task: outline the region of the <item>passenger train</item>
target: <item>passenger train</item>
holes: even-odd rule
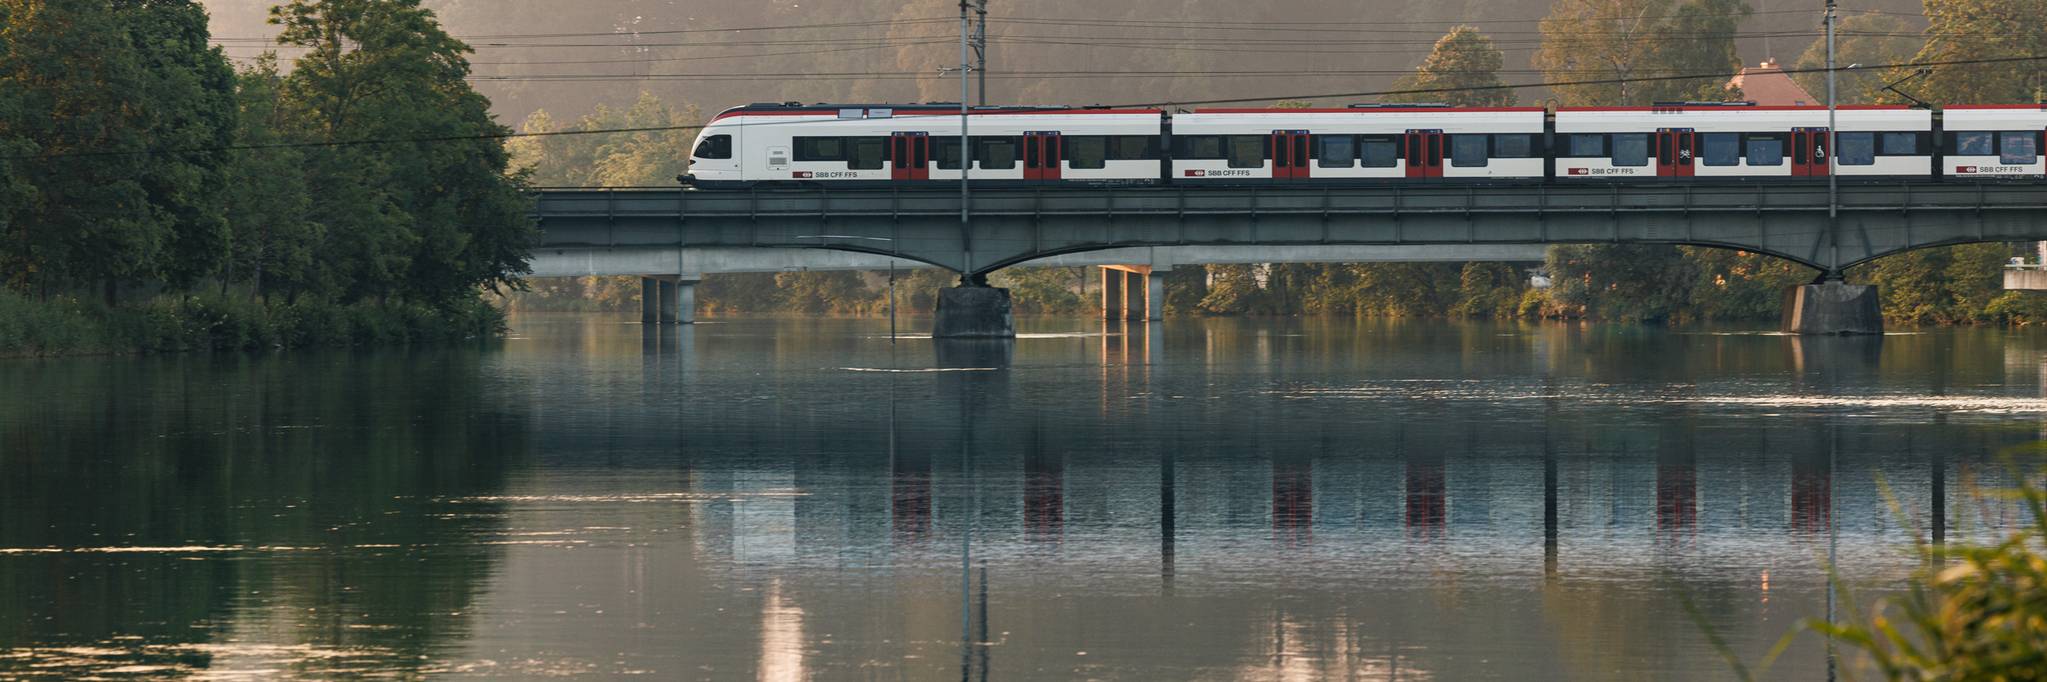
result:
[[[1164,110],[1056,107],[972,107],[966,120],[973,154],[962,155],[958,104],[897,105],[755,104],[724,111],[700,132],[684,182],[705,190],[788,185],[847,186],[957,186],[964,156],[971,156],[975,185],[1177,185],[1606,182],[1683,178],[1743,180],[1825,177],[1829,166],[1844,181],[1913,177],[2009,181],[2047,178],[2042,158],[2047,105],[1955,105],[1938,112],[1899,106],[1839,106],[1833,154],[1828,154],[1828,113],[1825,107],[1687,102],[1648,107],[1548,108],[1527,107],[1465,108],[1436,105],[1364,105],[1318,109],[1206,109],[1170,114]]]

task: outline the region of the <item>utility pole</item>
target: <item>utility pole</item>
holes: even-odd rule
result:
[[[1831,263],[1838,266],[1840,262],[1838,214],[1838,182],[1835,160],[1839,158],[1834,152],[1837,124],[1836,59],[1836,41],[1837,8],[1836,0],[1826,0],[1825,9],[1826,50],[1826,80],[1828,111],[1828,126],[1822,151],[1825,155],[1828,181],[1828,197],[1829,237],[1833,253]],[[1843,273],[1829,272],[1822,276],[1837,282]]]
[[[975,156],[972,152],[969,133],[969,86],[968,73],[973,66],[969,58],[970,37],[969,32],[969,14],[972,0],[960,0],[960,120],[961,169],[960,194],[961,200],[960,221],[963,258],[962,286],[970,286],[974,283],[970,224],[970,199],[969,178]]]
[[[987,29],[988,22],[987,0],[975,0],[976,7],[977,23],[973,44],[976,60],[976,71],[978,82],[978,106],[988,106],[987,76],[987,54],[988,50]]]

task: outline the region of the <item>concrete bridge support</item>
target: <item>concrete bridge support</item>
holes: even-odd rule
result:
[[[658,279],[649,277],[640,277],[641,289],[641,311],[643,324],[656,324],[660,322],[661,299]]]
[[[1783,308],[1782,328],[1785,332],[1807,335],[1838,335],[1883,334],[1883,326],[1879,306],[1877,286],[1869,285],[1850,285],[1835,280],[1818,284],[1795,286],[1786,290]]]
[[[641,311],[643,324],[693,324],[695,317],[695,287],[699,280],[671,276],[641,277]]]
[[[1102,267],[1103,319],[1114,320],[1145,321],[1162,320],[1166,290],[1164,278],[1168,269],[1155,266],[1133,265],[1111,265]]]
[[[1010,290],[984,286],[961,286],[941,290],[934,313],[932,337],[942,339],[1015,338],[1015,331]]]

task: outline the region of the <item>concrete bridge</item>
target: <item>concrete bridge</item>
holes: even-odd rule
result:
[[[1691,185],[1651,184],[1355,187],[990,189],[974,192],[965,223],[958,193],[883,189],[709,192],[674,189],[542,191],[535,213],[543,232],[540,252],[593,263],[602,254],[648,258],[646,275],[687,283],[694,274],[687,261],[692,250],[781,248],[831,250],[921,262],[959,272],[975,285],[1000,268],[1114,249],[1210,246],[1533,246],[1568,243],[1645,243],[1711,246],[1767,254],[1813,267],[1833,283],[1847,267],[1890,254],[1936,245],[1988,241],[2029,241],[2047,238],[2047,188],[2031,185],[1910,181],[1842,185],[1835,218],[1825,185],[1809,182]],[[1787,301],[1786,328],[1795,331],[1874,331],[1874,290],[1837,285],[1799,289]],[[1175,263],[1155,250],[1132,270],[1160,273]],[[956,305],[1007,306],[1007,296],[982,296]],[[980,296],[964,287],[946,298]]]

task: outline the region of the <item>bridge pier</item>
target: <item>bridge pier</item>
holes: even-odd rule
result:
[[[1159,267],[1131,265],[1102,266],[1103,313],[1106,320],[1153,321],[1162,320],[1166,290],[1164,278],[1167,270]]]
[[[640,277],[641,289],[641,312],[643,324],[655,324],[660,322],[661,301],[659,283],[656,279],[648,277]]]
[[[694,324],[695,286],[699,281],[670,276],[641,278],[641,312],[643,324]]]
[[[1877,288],[1872,285],[1851,285],[1835,280],[1822,283],[1790,287],[1785,291],[1782,324],[1782,331],[1804,335],[1858,335],[1883,333]]]
[[[932,334],[934,338],[1012,338],[1016,336],[1012,311],[1012,301],[1009,289],[981,286],[962,286],[940,290],[935,312]]]
[[[674,296],[664,300],[670,304],[668,312],[677,324],[690,325],[695,323],[696,294],[695,290],[698,280],[678,278],[674,283]]]
[[[1125,295],[1124,286],[1127,278],[1125,272],[1104,266],[1101,270],[1102,280],[1102,307],[1104,320],[1119,320],[1125,317]]]

